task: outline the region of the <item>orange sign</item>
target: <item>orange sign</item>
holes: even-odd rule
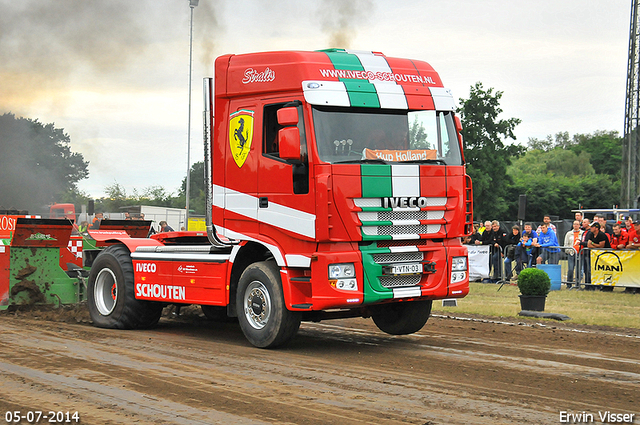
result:
[[[405,161],[415,161],[433,159],[437,159],[437,150],[374,150],[366,148],[364,151],[365,159],[380,159],[386,161],[402,162]]]

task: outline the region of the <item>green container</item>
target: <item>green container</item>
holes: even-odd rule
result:
[[[82,300],[83,296],[82,286],[78,278],[71,278],[59,265],[60,251],[58,247],[45,248],[41,247],[34,248],[12,247],[10,254],[10,289],[9,294],[10,304],[15,305],[42,304],[50,304],[58,306],[64,304],[74,304]]]

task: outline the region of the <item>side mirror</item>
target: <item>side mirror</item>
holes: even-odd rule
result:
[[[464,155],[464,144],[463,137],[461,133],[462,129],[462,126],[460,118],[458,116],[454,116],[455,125],[456,129],[457,136],[458,138],[460,151],[463,162],[464,163],[465,162]]]
[[[278,124],[282,126],[290,126],[297,125],[299,120],[297,107],[287,107],[277,110],[277,116]]]
[[[296,127],[285,127],[287,128],[280,129],[278,133],[279,157],[286,160],[300,160],[300,138],[299,129]]]

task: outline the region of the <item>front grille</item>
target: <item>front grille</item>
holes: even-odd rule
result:
[[[406,208],[382,208],[382,198],[354,198],[353,201],[356,208],[363,211],[354,211],[361,223],[361,229],[364,240],[379,239],[377,237],[397,239],[420,239],[419,235],[435,235],[442,232],[445,221],[445,214],[447,202],[447,197],[426,197],[426,202],[422,201],[421,205],[427,205],[422,209],[416,207]]]
[[[410,286],[414,286],[418,285],[423,275],[403,275],[401,276],[381,276],[380,281],[381,285],[386,288],[390,288]]]
[[[408,262],[421,262],[424,258],[424,252],[407,252],[405,253],[389,253],[373,254],[373,258],[376,263],[381,264],[403,263]]]
[[[368,236],[391,235],[403,235],[426,234],[434,234],[439,232],[441,228],[440,224],[435,225],[410,225],[396,226],[392,225],[378,226],[363,226],[362,229],[363,233]]]
[[[353,198],[354,202],[357,207],[362,208],[382,208],[382,202],[381,198]],[[426,205],[427,207],[440,206],[445,206],[447,201],[447,197],[428,197]]]
[[[359,212],[358,217],[362,222],[371,221],[390,221],[413,220],[441,220],[444,216],[444,211],[432,211],[414,210],[412,211],[391,211],[369,212]]]

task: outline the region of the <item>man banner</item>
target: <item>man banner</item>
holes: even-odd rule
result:
[[[640,287],[640,252],[631,250],[605,250],[591,249],[591,281],[592,285],[635,287]]]

